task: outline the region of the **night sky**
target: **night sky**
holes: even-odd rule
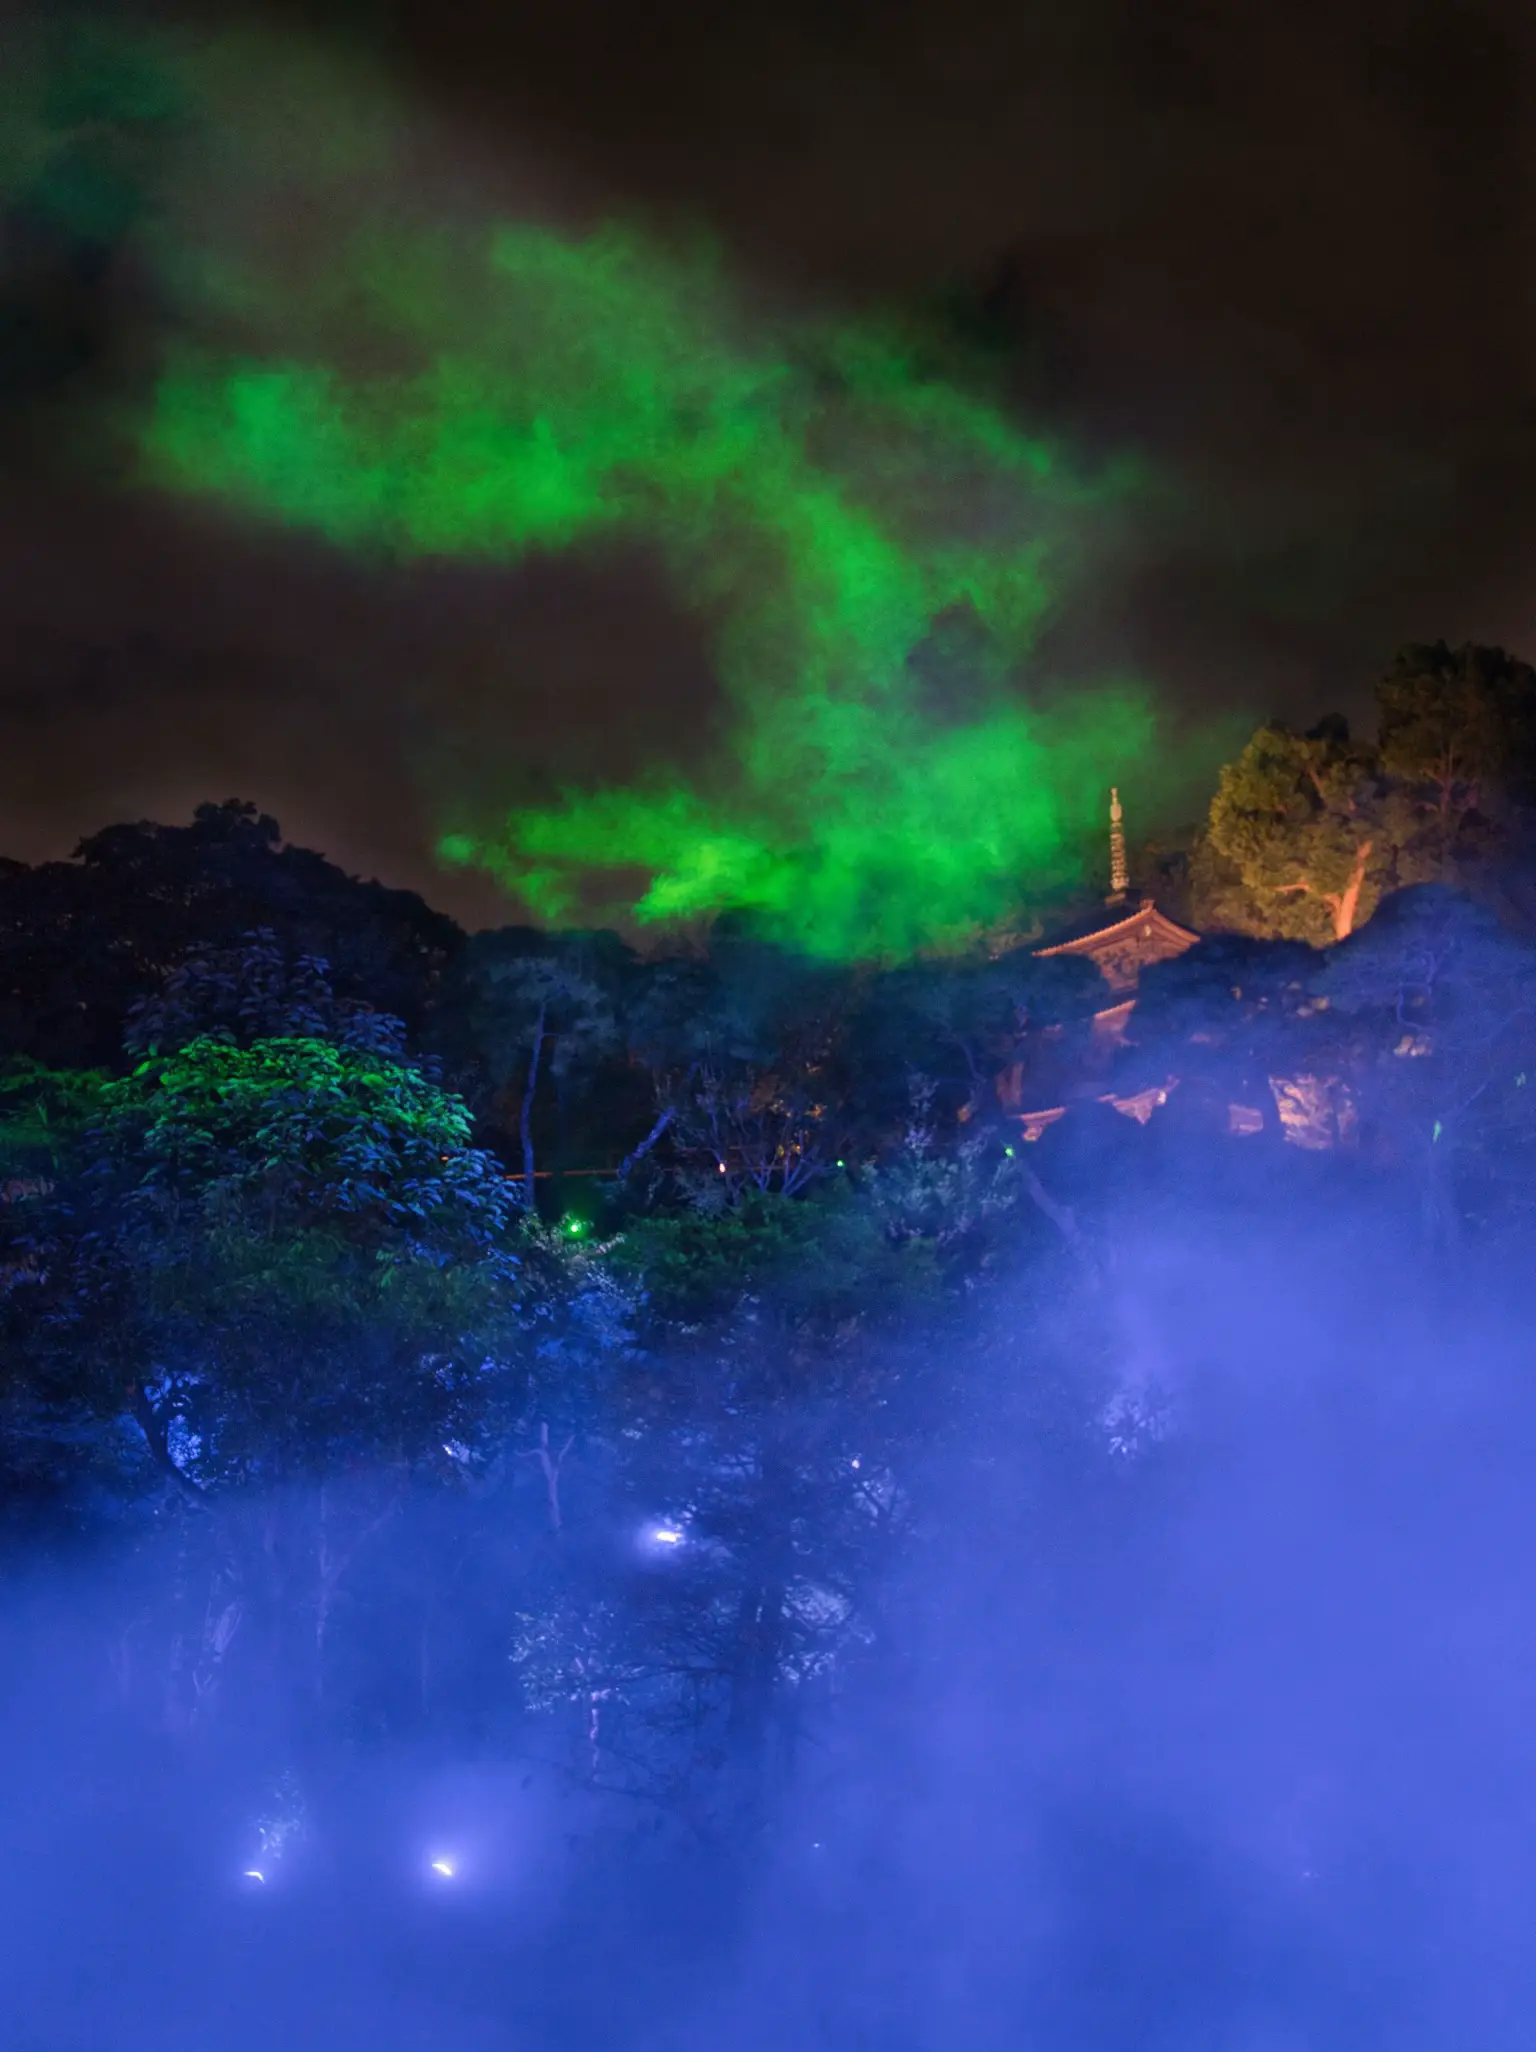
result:
[[[360,39],[404,94],[437,172],[511,215],[577,226],[606,217],[705,221],[763,304],[856,310],[880,301],[941,308],[1003,354],[1018,412],[1087,451],[1138,451],[1170,482],[1042,651],[1061,676],[1131,667],[1176,711],[1303,715],[1366,702],[1373,674],[1399,642],[1445,636],[1536,650],[1531,229],[1536,161],[1530,118],[1536,15],[1517,4],[1161,4],[1083,0],[1051,8],[949,0],[751,10],[694,4],[522,6],[462,4],[273,14],[273,30]],[[348,867],[415,887],[472,922],[510,916],[488,883],[438,870],[431,852],[440,787],[504,759],[543,779],[624,777],[657,753],[686,755],[718,715],[708,642],[642,553],[595,549],[513,567],[368,567],[314,541],[131,488],[92,427],[105,392],[144,375],[157,347],[153,306],[129,260],[49,303],[51,360],[6,384],[0,443],[0,850],[35,861],[115,817],[181,818],[201,797],[248,796]],[[31,290],[25,248],[8,234],[4,290],[11,304]]]

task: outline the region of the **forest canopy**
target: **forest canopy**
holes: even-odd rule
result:
[[[468,936],[413,895],[352,879],[247,803],[204,804],[189,825],[120,824],[89,837],[70,861],[0,871],[0,1478],[15,1541],[120,1532],[148,1558],[175,1536],[180,1566],[127,1688],[144,1712],[184,1732],[277,1704],[302,1751],[366,1728],[401,1737],[489,1718],[513,1752],[538,1740],[576,1786],[618,1788],[705,1833],[744,1829],[804,1732],[880,1649],[879,1588],[922,1533],[920,1470],[935,1446],[968,1431],[994,1371],[1021,1378],[1036,1425],[1123,1447],[1150,1429],[1108,1341],[1061,1341],[1091,1310],[1150,1206],[1256,1221],[1368,1203],[1441,1274],[1516,1258],[1533,1228],[1536,973],[1526,811],[1536,793],[1534,673],[1497,650],[1405,649],[1381,681],[1374,739],[1330,717],[1303,734],[1265,724],[1222,772],[1205,821],[1173,848],[1133,850],[1131,896],[1190,924],[1181,951],[1110,990],[1091,955],[1041,952],[1017,919],[952,955],[846,964],[797,953],[733,918],[699,942],[642,951],[615,933],[512,926]],[[1068,936],[1128,920],[1127,903],[1061,905]],[[442,1579],[468,1546],[484,1575]]]

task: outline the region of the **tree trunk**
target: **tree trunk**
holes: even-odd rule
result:
[[[1372,840],[1365,840],[1357,850],[1346,887],[1333,901],[1334,927],[1335,939],[1340,940],[1348,938],[1353,930],[1368,862],[1374,845]]]
[[[535,1202],[535,1156],[532,1129],[533,1108],[538,1082],[547,1015],[547,1003],[541,1003],[535,1025],[527,1079],[520,1115],[520,1134],[523,1162],[523,1188],[524,1202],[531,1213]]]
[[[325,1696],[325,1667],[333,1598],[341,1567],[331,1548],[328,1492],[324,1480],[319,1484],[316,1506],[317,1539],[316,1556],[317,1571],[314,1622],[314,1661],[313,1692],[316,1706],[323,1704]]]
[[[563,1445],[556,1452],[551,1448],[548,1423],[540,1424],[540,1444],[525,1457],[538,1461],[545,1480],[547,1508],[551,1532],[557,1539],[564,1528],[560,1496],[560,1477],[562,1465],[574,1442],[574,1435],[568,1435]]]
[[[778,1581],[750,1585],[739,1603],[728,1727],[734,1744],[749,1762],[760,1758],[772,1716],[783,1631],[784,1588]]]
[[[555,1055],[552,1059],[552,1074],[554,1079],[556,1100],[556,1135],[551,1194],[552,1216],[563,1219],[565,1209],[565,1191],[564,1174],[569,1155],[570,1096],[568,1066],[558,1059],[558,1041]]]
[[[1425,1155],[1421,1191],[1421,1229],[1425,1251],[1432,1256],[1448,1257],[1454,1254],[1461,1241],[1462,1223],[1456,1200],[1454,1167],[1449,1123],[1436,1119]]]
[[[244,1616],[245,1606],[243,1595],[231,1588],[220,1589],[221,1572],[216,1568],[210,1577],[199,1658],[192,1675],[193,1690],[192,1721],[200,1721],[213,1709],[220,1685],[225,1657]]]
[[[178,1528],[172,1591],[172,1630],[166,1666],[163,1717],[166,1729],[179,1733],[185,1730],[188,1719],[184,1697],[186,1682],[186,1644],[185,1615],[188,1591],[188,1537],[186,1523],[182,1519]]]
[[[203,1491],[175,1462],[169,1451],[167,1426],[154,1411],[144,1387],[136,1382],[129,1389],[129,1409],[143,1435],[154,1462],[184,1497],[196,1502],[203,1501]]]
[[[672,1124],[675,1114],[673,1108],[668,1107],[660,1113],[649,1132],[624,1159],[616,1172],[616,1180],[622,1181],[631,1171],[653,1148]]]

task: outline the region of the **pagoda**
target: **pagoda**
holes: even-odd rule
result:
[[[1158,962],[1178,957],[1197,944],[1200,936],[1162,914],[1151,897],[1142,897],[1132,912],[1123,911],[1129,900],[1129,882],[1122,809],[1116,789],[1110,793],[1110,890],[1105,904],[1120,915],[1106,922],[1096,918],[1085,930],[1035,952],[1038,957],[1075,956],[1091,960],[1117,1001],[1094,1015],[1095,1039],[1118,1044],[1135,1002],[1134,994],[1142,971]]]
[[[1153,964],[1181,956],[1201,939],[1160,911],[1151,897],[1142,897],[1131,911],[1124,910],[1131,901],[1122,809],[1117,789],[1110,790],[1110,889],[1105,902],[1113,916],[1107,921],[1096,917],[1080,931],[1035,952],[1038,958],[1074,956],[1090,960],[1100,972],[1113,1001],[1093,1014],[1092,1037],[1095,1048],[1105,1054],[1123,1044],[1141,973]],[[1112,1095],[1101,1100],[1144,1122],[1168,1092],[1139,1092],[1134,1099],[1121,1100]],[[1025,1136],[1031,1140],[1065,1114],[1065,1105],[1022,1115]]]

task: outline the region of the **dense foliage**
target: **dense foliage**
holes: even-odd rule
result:
[[[177,1730],[276,1732],[290,1766],[378,1736],[530,1754],[709,1837],[746,1828],[829,1719],[851,1675],[901,1655],[887,1640],[881,1593],[904,1558],[932,1543],[924,1479],[945,1443],[990,1444],[992,1406],[1063,1459],[1105,1463],[1157,1439],[1158,1394],[1128,1374],[1107,1288],[1144,1221],[1177,1204],[1181,1219],[1364,1216],[1416,1237],[1429,1274],[1468,1288],[1480,1262],[1521,1260],[1536,1222],[1528,1195],[1536,1116],[1536,949],[1521,919],[1529,674],[1503,657],[1429,650],[1406,654],[1383,685],[1380,741],[1265,728],[1224,774],[1187,880],[1229,928],[1145,972],[1123,1038],[1095,1030],[1107,993],[1092,963],[1002,943],[961,958],[836,969],[722,925],[704,950],[642,958],[614,935],[508,929],[467,938],[408,897],[353,883],[240,806],[203,808],[191,829],[114,828],[69,863],[0,874],[0,1472],[11,1533],[63,1545],[110,1541],[142,1566],[141,1608],[117,1670],[127,1706]]]

